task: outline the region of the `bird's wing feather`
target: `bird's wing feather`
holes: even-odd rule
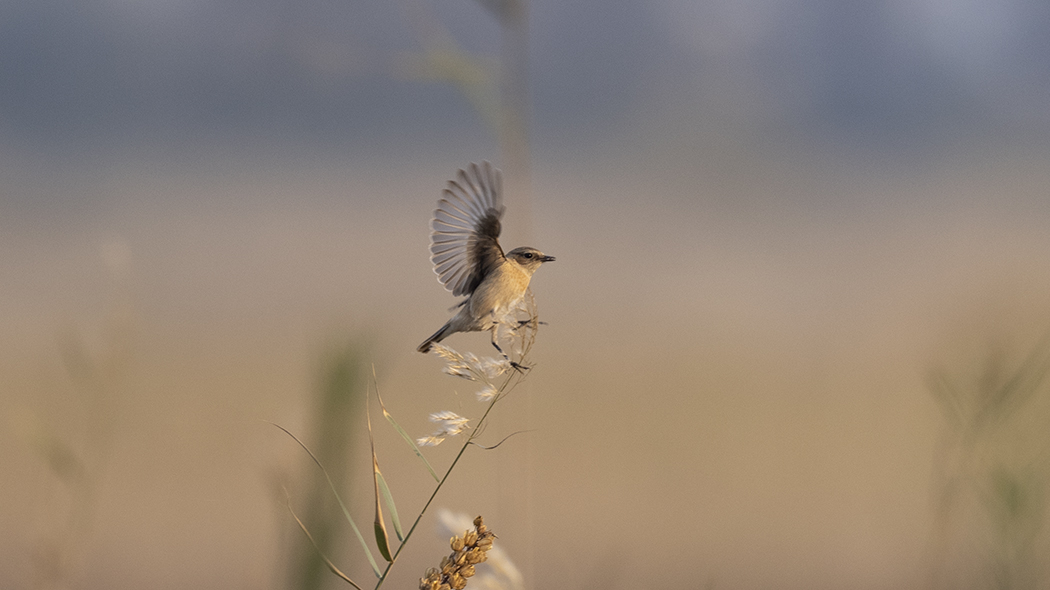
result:
[[[504,259],[504,254],[497,241],[501,230],[500,219],[504,211],[501,198],[502,186],[501,172],[486,161],[480,165],[471,163],[467,170],[459,170],[456,180],[449,181],[432,219],[431,258],[439,281],[456,296],[469,295],[487,274]]]

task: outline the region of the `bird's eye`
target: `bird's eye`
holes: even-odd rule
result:
[[[531,259],[533,258],[533,254],[531,253],[524,253],[523,256],[527,259]]]

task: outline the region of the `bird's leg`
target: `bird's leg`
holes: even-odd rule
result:
[[[509,363],[511,367],[520,372],[532,368],[509,359],[509,357],[498,344],[496,338],[497,331],[493,328],[491,343],[495,348]]]

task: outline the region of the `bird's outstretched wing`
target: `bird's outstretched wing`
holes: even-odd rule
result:
[[[489,272],[505,258],[497,240],[501,230],[500,218],[505,210],[501,201],[502,183],[501,172],[486,161],[480,165],[472,163],[467,170],[459,170],[456,180],[449,181],[432,220],[431,259],[440,282],[456,296],[469,295]]]

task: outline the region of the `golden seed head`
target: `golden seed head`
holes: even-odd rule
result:
[[[429,568],[426,572],[426,577],[420,580],[420,590],[463,590],[467,584],[467,579],[476,575],[475,565],[487,560],[487,551],[491,550],[496,536],[484,524],[480,515],[474,520],[475,530],[466,530],[463,536],[455,536],[450,539],[451,554],[442,557],[439,568]]]

